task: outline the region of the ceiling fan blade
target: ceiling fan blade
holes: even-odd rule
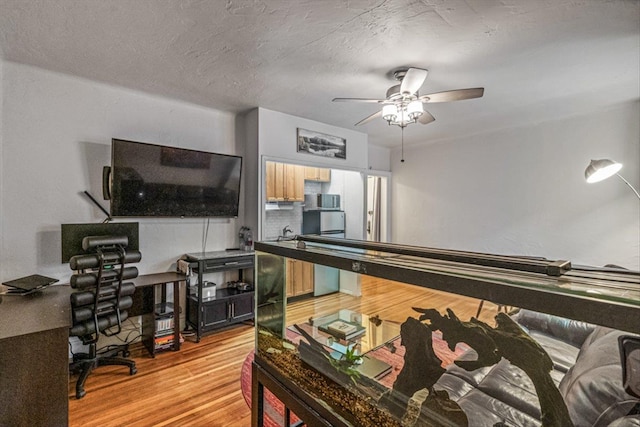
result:
[[[423,102],[427,102],[431,103],[436,102],[447,102],[478,98],[482,97],[484,92],[484,88],[470,88],[468,89],[463,89],[446,91],[430,94],[423,95],[418,98]]]
[[[376,111],[378,112],[374,113],[358,122],[353,126],[357,126],[362,125],[369,122],[376,118],[381,116],[382,112],[383,111]]]
[[[387,101],[387,100],[368,99],[364,98],[335,98],[331,101],[336,102],[354,102],[375,103],[383,103]]]
[[[420,88],[424,82],[427,76],[428,71],[423,69],[413,68],[409,68],[406,73],[401,82],[400,92],[404,95],[412,95],[416,93]]]
[[[419,116],[418,121],[419,123],[424,124],[428,124],[434,121],[435,121],[435,119],[429,112],[425,111],[423,111],[423,113]]]

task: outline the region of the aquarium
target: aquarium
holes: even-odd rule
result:
[[[308,425],[361,426],[558,426],[607,425],[628,420],[640,406],[637,383],[640,370],[640,273],[616,268],[581,267],[565,260],[486,254],[300,235],[295,241],[256,242],[256,345],[253,366],[252,425],[294,425],[301,420]],[[340,291],[326,296],[286,297],[292,281],[289,260],[340,269]],[[314,280],[313,275],[296,275],[295,280]],[[313,289],[314,283],[297,284],[299,288]]]

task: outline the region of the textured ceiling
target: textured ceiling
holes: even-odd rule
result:
[[[353,124],[377,110],[374,104],[331,103],[333,97],[382,98],[393,83],[389,73],[400,66],[415,66],[430,70],[421,93],[480,86],[485,88],[484,98],[428,106],[436,121],[428,125],[410,125],[405,132],[405,143],[437,140],[593,111],[615,104],[640,98],[640,2],[634,0],[297,0],[0,0],[0,48],[4,59],[178,99],[225,111],[242,112],[258,106],[368,133],[371,144],[397,146],[401,131],[379,119],[354,129]]]

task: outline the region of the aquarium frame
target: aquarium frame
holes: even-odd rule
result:
[[[289,414],[291,410],[309,427],[353,427],[349,423],[315,401],[305,390],[283,377],[256,353],[252,365],[252,402],[259,402],[255,412],[252,406],[252,426],[263,426],[264,422],[263,400],[265,387],[284,404],[284,412],[285,425],[290,426]],[[299,396],[306,396],[305,400]]]
[[[303,235],[291,241],[271,242],[255,242],[255,250],[281,256],[409,284],[493,302],[498,304],[518,307],[640,334],[640,296],[634,298],[593,294],[561,288],[574,281],[588,280],[594,290],[616,286],[628,291],[640,294],[640,272],[611,269],[580,269],[573,267],[560,275],[549,274],[571,264],[566,261],[550,261],[543,258],[494,256],[489,254],[475,254],[476,262],[471,262],[475,253],[449,250],[444,252],[449,259],[436,258],[433,249],[402,245],[367,242],[356,240]],[[404,256],[415,257],[413,268],[396,262]],[[509,264],[501,266],[482,265],[483,258]],[[537,272],[531,270],[527,263],[534,266]],[[452,260],[457,255],[461,261]]]

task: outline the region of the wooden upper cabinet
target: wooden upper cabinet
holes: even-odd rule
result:
[[[289,198],[289,200],[298,201],[304,201],[304,167],[297,165],[287,165],[287,171],[285,174],[287,177],[286,191]],[[294,178],[289,178],[292,176]]]
[[[331,170],[326,168],[318,168],[319,174],[319,181],[328,182],[332,181],[331,180]]]
[[[311,167],[304,167],[304,179],[313,181],[317,179],[318,174],[317,173],[317,169],[319,168]]]
[[[275,186],[274,199],[280,201],[286,200],[287,193],[286,192],[286,169],[284,163],[275,163]]]
[[[304,201],[304,168],[301,166],[268,161],[266,164],[266,189],[267,201]]]
[[[268,161],[266,163],[266,193],[268,201],[276,201],[276,163]]]
[[[304,167],[304,179],[306,180],[324,182],[331,182],[331,170],[326,168],[310,167]]]

